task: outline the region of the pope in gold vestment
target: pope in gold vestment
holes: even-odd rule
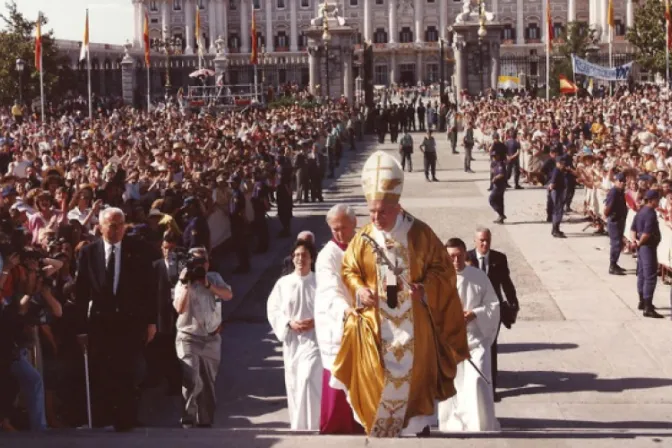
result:
[[[463,312],[456,288],[456,274],[442,243],[429,226],[402,211],[386,230],[377,228],[375,222],[362,228],[350,243],[344,257],[342,272],[344,282],[355,298],[363,288],[376,293],[377,306],[359,307],[346,318],[341,348],[332,369],[332,386],[345,389],[356,417],[369,435],[376,437],[397,437],[403,433],[416,433],[435,421],[435,404],[456,394],[453,384],[457,364],[469,356]],[[362,181],[366,197],[370,204],[398,200],[403,182],[403,171],[396,160],[379,151],[367,161]],[[396,281],[387,267],[378,263],[371,245],[362,238],[365,233],[385,249],[386,256],[402,270],[402,274],[411,284],[422,285],[423,300],[412,299],[413,294],[401,281],[397,281],[397,306],[389,306],[387,299],[388,286]],[[372,174],[367,176],[367,165]]]

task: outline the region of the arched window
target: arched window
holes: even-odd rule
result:
[[[399,42],[404,43],[412,43],[413,41],[413,33],[410,28],[411,27],[403,27],[399,33]]]
[[[515,40],[516,36],[515,32],[515,28],[511,24],[507,23],[508,24],[505,24],[502,30],[502,40],[511,40],[509,41]]]
[[[173,10],[177,11],[181,11],[182,9],[182,0],[173,0]]]
[[[430,26],[426,28],[425,37],[425,41],[428,42],[438,42],[439,34],[438,36],[438,31],[435,26]]]
[[[539,26],[535,23],[530,23],[525,30],[526,38],[527,39],[533,40],[537,40],[541,39],[541,35]]]
[[[157,10],[158,12],[158,7],[157,0],[151,0],[149,5],[150,7],[150,11],[156,12]]]
[[[556,39],[561,36],[564,32],[564,26],[562,23],[558,22],[554,23],[553,24],[553,32],[554,36]]]
[[[377,28],[375,32],[373,37],[374,43],[387,43],[388,40],[387,33],[384,28]]]
[[[616,21],[615,19],[614,35],[619,36],[624,36],[626,32],[626,27],[621,19],[617,19]]]
[[[238,36],[236,33],[232,33],[229,38],[228,40],[229,46],[230,49],[234,50],[238,50],[240,47],[240,41]]]
[[[277,51],[285,51],[288,47],[288,40],[289,42],[288,36],[287,36],[285,31],[280,31],[276,34],[274,43]]]

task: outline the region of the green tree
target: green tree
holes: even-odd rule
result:
[[[559,37],[561,43],[557,45],[555,54],[552,54],[551,91],[553,95],[559,94],[559,76],[564,75],[567,79],[571,80],[573,76],[572,55],[575,55],[581,58],[586,58],[590,48],[594,45],[598,37],[595,29],[590,27],[586,22],[575,21],[577,22],[569,22]]]
[[[641,2],[636,10],[634,18],[634,25],[628,31],[626,36],[629,43],[635,47],[635,58],[637,63],[645,70],[655,73],[664,73],[666,68],[665,53],[666,38],[665,31],[665,14],[663,1],[655,0],[647,0],[642,4]]]
[[[0,14],[0,18],[4,23],[4,30],[0,32],[0,46],[3,50],[4,57],[0,59],[0,104],[6,105],[19,98],[19,75],[16,70],[16,59],[20,58],[24,60],[26,64],[22,77],[24,103],[40,97],[39,73],[36,69],[34,52],[35,48],[35,35],[36,21],[29,20],[18,11],[16,2],[12,0],[6,4],[6,13]],[[74,73],[68,66],[68,59],[59,53],[53,37],[53,31],[46,31],[47,19],[42,15],[42,59],[45,96],[47,101],[55,101],[72,89],[74,80]]]

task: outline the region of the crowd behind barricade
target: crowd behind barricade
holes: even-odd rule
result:
[[[250,270],[250,245],[260,254],[269,250],[268,212],[275,207],[282,229],[278,237],[291,236],[292,210],[296,203],[323,201],[322,186],[324,177],[333,177],[345,150],[354,150],[361,135],[361,113],[342,102],[323,102],[307,109],[296,105],[272,109],[256,108],[207,114],[192,113],[169,101],[149,115],[121,105],[114,98],[97,101],[94,121],[89,123],[86,103],[76,100],[48,107],[46,123],[19,107],[0,109],[0,196],[0,291],[0,428],[7,431],[23,428],[34,430],[83,425],[87,421],[83,355],[78,344],[74,310],[77,296],[78,257],[92,241],[100,241],[104,211],[123,211],[127,237],[146,246],[152,259],[166,266],[166,291],[169,304],[181,270],[195,254],[205,257],[218,247],[233,249],[239,262],[234,275]],[[174,377],[175,316],[171,305],[158,309],[159,333],[173,335],[149,344],[146,351],[147,374],[143,383],[151,385],[163,380],[157,372],[166,372],[169,394],[180,390],[179,373]],[[95,425],[108,425],[94,417]],[[222,286],[212,280],[214,290]]]
[[[565,96],[546,101],[527,95],[510,98],[469,98],[462,106],[460,115],[465,128],[480,128],[483,134],[476,142],[479,148],[492,153],[501,147],[506,168],[506,188],[521,187],[520,182],[537,186],[549,186],[554,170],[560,169],[564,174],[561,215],[579,211],[597,234],[609,234],[612,247],[609,268],[610,274],[623,275],[624,271],[617,263],[621,251],[639,257],[638,278],[643,276],[641,269],[651,261],[664,273],[672,266],[670,254],[672,239],[672,192],[670,188],[672,171],[672,117],[669,112],[670,92],[656,85],[633,85],[615,88],[614,94],[581,97]],[[646,207],[655,209],[654,216],[646,219],[652,223],[643,227],[642,218],[633,226],[639,211]],[[652,300],[639,279],[640,307],[647,317],[646,302]],[[546,208],[547,222],[554,221],[554,201],[549,190]],[[654,253],[643,262],[640,249],[644,246],[653,248]],[[566,237],[555,226],[554,236]],[[656,234],[650,238],[640,236],[648,233]],[[624,205],[621,211],[621,195]]]

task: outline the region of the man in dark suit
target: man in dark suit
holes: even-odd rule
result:
[[[98,425],[112,423],[117,431],[130,431],[137,423],[137,387],[141,379],[142,356],[145,345],[153,339],[156,332],[157,304],[150,253],[145,244],[125,237],[125,219],[122,209],[108,208],[101,212],[100,219],[101,239],[83,248],[80,253],[76,285],[76,309],[75,324],[80,345],[90,353],[93,413]]]
[[[486,228],[478,228],[475,233],[475,249],[469,250],[467,259],[469,264],[486,272],[497,295],[500,305],[501,324],[510,329],[515,322],[519,308],[515,287],[511,279],[506,255],[500,252],[491,249],[491,231]],[[497,365],[497,336],[492,346],[492,384],[495,395],[495,400],[499,401],[496,393]]]
[[[181,390],[181,367],[176,353],[175,342],[177,331],[176,327],[177,313],[174,308],[173,303],[174,288],[179,278],[179,269],[178,262],[175,252],[177,240],[168,237],[163,240],[161,245],[162,257],[153,262],[154,277],[156,282],[157,314],[157,333],[154,339],[147,347],[147,360],[148,368],[146,386],[157,386],[164,377],[167,381],[167,391],[169,395],[179,394]]]

